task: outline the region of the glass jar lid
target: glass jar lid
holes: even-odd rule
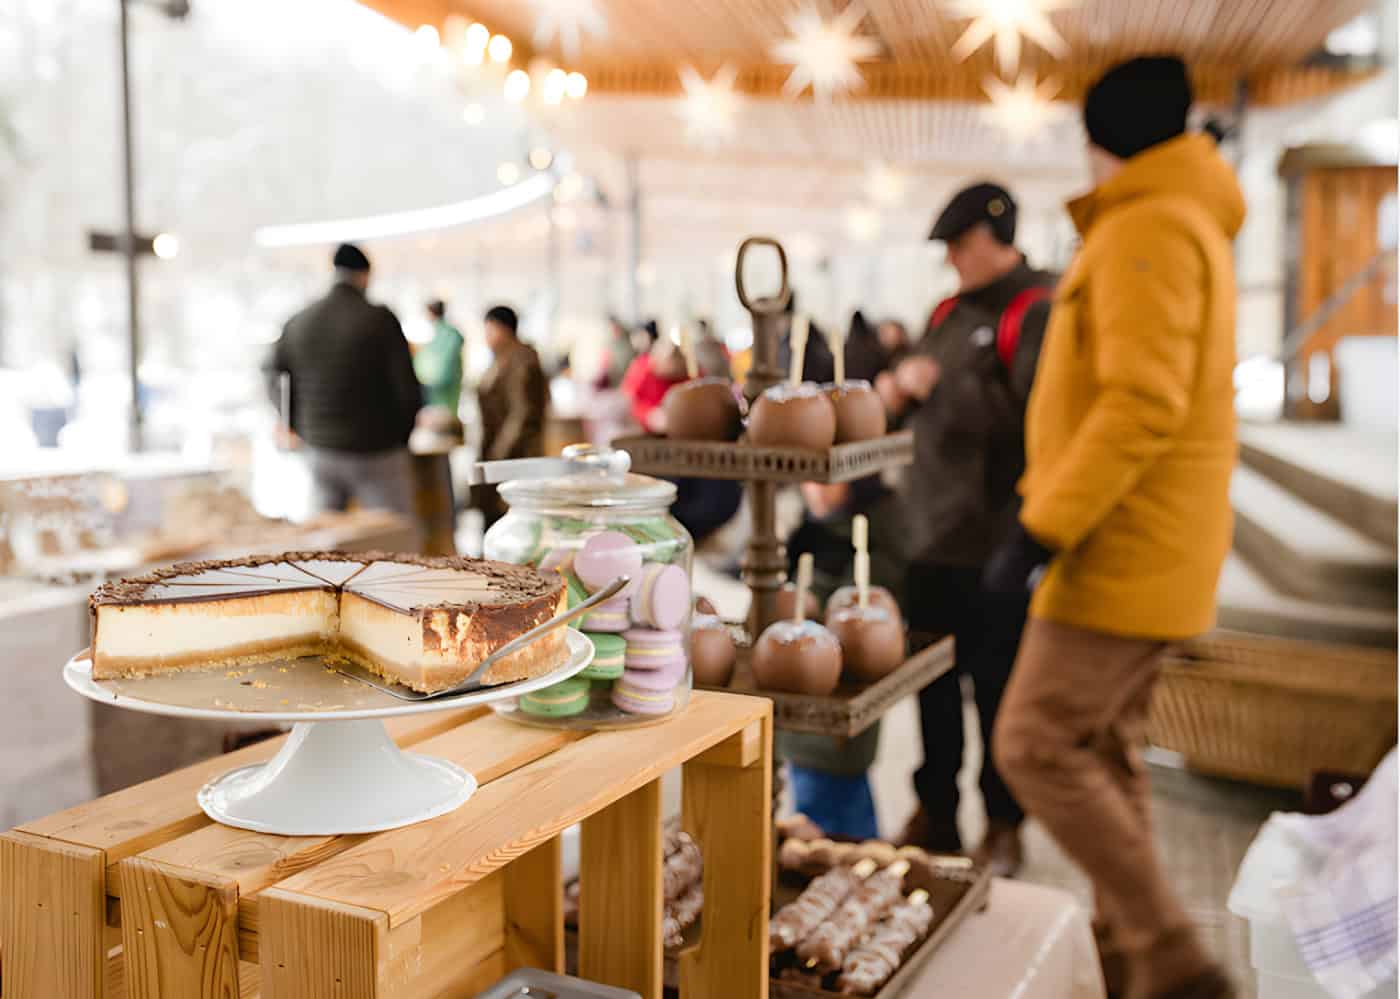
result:
[[[676,486],[669,482],[633,473],[617,474],[619,463],[610,460],[612,452],[570,447],[565,453],[567,457],[578,459],[586,454],[586,459],[579,462],[579,470],[574,473],[546,479],[519,479],[504,483],[498,488],[502,498],[513,507],[537,510],[555,510],[573,508],[619,510],[664,510],[674,502],[677,492]],[[626,468],[625,460],[619,467]]]

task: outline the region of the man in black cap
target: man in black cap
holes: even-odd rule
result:
[[[909,356],[877,383],[889,409],[915,432],[916,458],[905,486],[906,518],[913,543],[904,604],[913,631],[956,636],[956,668],[920,692],[924,763],[914,776],[920,807],[904,829],[902,841],[942,852],[957,852],[962,846],[956,822],[959,800],[957,781],[964,750],[962,678],[971,678],[985,745],[1011,670],[1028,606],[1026,595],[989,593],[980,583],[984,564],[1014,527],[1016,510],[1014,488],[1023,468],[1023,415],[1045,325],[1054,275],[1031,268],[1015,245],[1017,206],[1008,191],[992,183],[977,183],[957,193],[937,219],[929,238],[947,244],[947,260],[959,274],[959,292],[934,308],[926,332]],[[994,766],[988,753],[984,753],[980,786],[987,811],[987,833],[975,856],[1002,876],[1014,875],[1022,860],[1019,830],[1024,814]]]
[[[304,443],[313,482],[315,510],[344,510],[352,498],[363,508],[390,510],[411,517],[414,511],[413,469],[407,445],[422,399],[409,348],[398,320],[389,308],[366,300],[371,264],[362,249],[343,243],[334,253],[335,282],[328,293],[289,319],[265,366],[275,385],[284,374],[290,381],[290,427],[296,444]]]

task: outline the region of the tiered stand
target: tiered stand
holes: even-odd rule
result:
[[[904,430],[872,440],[835,446],[825,451],[756,446],[745,443],[692,442],[653,437],[634,437],[617,440],[613,446],[630,452],[632,469],[649,475],[745,481],[752,521],[750,538],[740,567],[753,597],[747,624],[749,642],[744,643],[729,690],[766,695],[773,701],[776,728],[851,738],[870,726],[900,699],[919,690],[947,672],[953,665],[952,640],[916,637],[912,656],[902,666],[875,684],[845,683],[829,698],[757,690],[748,661],[748,646],[775,618],[776,596],[787,578],[787,555],[776,530],[775,507],[778,485],[807,482],[842,483],[913,463],[914,455],[913,433]],[[778,366],[778,347],[791,319],[787,307],[791,297],[785,252],[776,239],[752,236],[741,244],[736,261],[736,286],[740,301],[751,314],[753,325],[753,362],[742,390],[750,405],[768,388],[781,382],[786,375]],[[773,247],[781,264],[781,287],[773,297],[751,298],[746,291],[743,270],[748,250],[758,245]]]

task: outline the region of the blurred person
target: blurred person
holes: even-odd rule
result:
[[[651,339],[651,345],[646,352],[638,355],[629,367],[622,383],[622,390],[629,400],[632,417],[645,432],[659,435],[665,433],[665,414],[661,404],[670,388],[687,380],[687,370],[684,357],[678,345],[669,339],[657,336]],[[642,328],[656,327],[654,319]]]
[[[370,302],[366,297],[371,271],[370,261],[361,249],[345,243],[333,253],[334,284],[328,293],[288,320],[265,365],[274,399],[280,404],[279,376],[290,377],[290,436],[287,446],[304,446],[313,484],[314,510],[344,510],[352,499],[363,508],[389,510],[412,518],[415,510],[413,469],[407,443],[423,399],[407,342],[397,318],[388,307]]]
[[[730,379],[731,358],[728,350],[722,341],[715,335],[712,324],[704,318],[697,321],[694,333],[694,350],[698,368],[702,376]]]
[[[544,430],[549,398],[549,388],[536,349],[518,339],[518,314],[509,306],[497,305],[487,311],[484,318],[485,341],[494,358],[477,387],[482,426],[481,449],[482,460],[490,461],[540,456],[544,454]],[[472,489],[472,504],[483,512],[487,528],[505,514],[505,507],[493,485],[474,485]]]
[[[460,332],[446,319],[445,304],[442,300],[434,300],[425,307],[434,332],[431,340],[419,347],[413,357],[415,373],[423,387],[426,405],[446,408],[455,418],[458,413],[463,374],[462,355],[464,340]]]
[[[627,371],[636,355],[631,333],[620,319],[614,315],[607,318],[608,333],[602,354],[598,372],[593,387],[600,391],[620,388]]]
[[[914,631],[955,636],[956,667],[919,692],[923,762],[913,779],[920,804],[900,839],[940,853],[963,848],[956,821],[961,797],[957,781],[965,750],[963,698],[964,678],[969,678],[985,746],[1013,665],[1028,605],[1028,596],[987,591],[980,581],[984,565],[1015,525],[1015,485],[1023,468],[1023,413],[1043,336],[1054,275],[1031,268],[1015,245],[1017,205],[1005,188],[983,181],[956,193],[936,220],[929,239],[946,243],[948,260],[959,276],[959,292],[934,308],[925,335],[893,369],[893,411],[915,434],[916,459],[905,482],[911,561],[905,586],[905,610]],[[987,832],[973,857],[1000,876],[1012,876],[1023,862],[1019,831],[1025,815],[989,755],[984,752],[979,784],[987,816]]]
[[[1185,131],[1192,95],[1185,66],[1178,58],[1135,58],[1108,71],[1088,92],[1083,109],[1095,188],[1068,206],[1083,241],[1057,297],[1027,417],[1027,467],[1021,486],[1023,503],[1013,535],[987,567],[988,585],[1024,594],[1034,587],[1031,615],[993,740],[994,754],[1020,799],[1094,882],[1101,953],[1109,986],[1130,999],[1227,999],[1234,988],[1203,946],[1164,871],[1152,841],[1149,780],[1140,756],[1150,698],[1166,645],[1204,632],[1214,625],[1216,585],[1232,540],[1229,486],[1236,451],[1232,380],[1235,360],[1236,293],[1231,242],[1244,222],[1245,202],[1238,182],[1210,136]]]
[[[827,339],[814,320],[810,321],[804,354],[802,380],[820,384],[832,382],[835,377],[835,364]],[[797,296],[794,291],[790,296],[785,310],[789,320],[779,341],[777,361],[778,370],[786,377],[790,369],[792,355],[791,336],[792,321],[797,317],[796,303]]]

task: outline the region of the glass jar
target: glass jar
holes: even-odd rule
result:
[[[543,690],[492,704],[498,713],[529,724],[569,728],[599,728],[642,725],[660,721],[685,708],[692,683],[688,652],[692,597],[691,576],[693,545],[690,535],[668,512],[677,492],[673,484],[645,476],[610,472],[607,453],[601,453],[596,468],[553,479],[526,479],[504,483],[499,493],[510,509],[485,535],[484,552],[486,558],[531,566],[563,576],[571,608],[624,573],[633,579],[624,594],[600,606],[576,625],[594,644],[595,658],[579,675]]]

